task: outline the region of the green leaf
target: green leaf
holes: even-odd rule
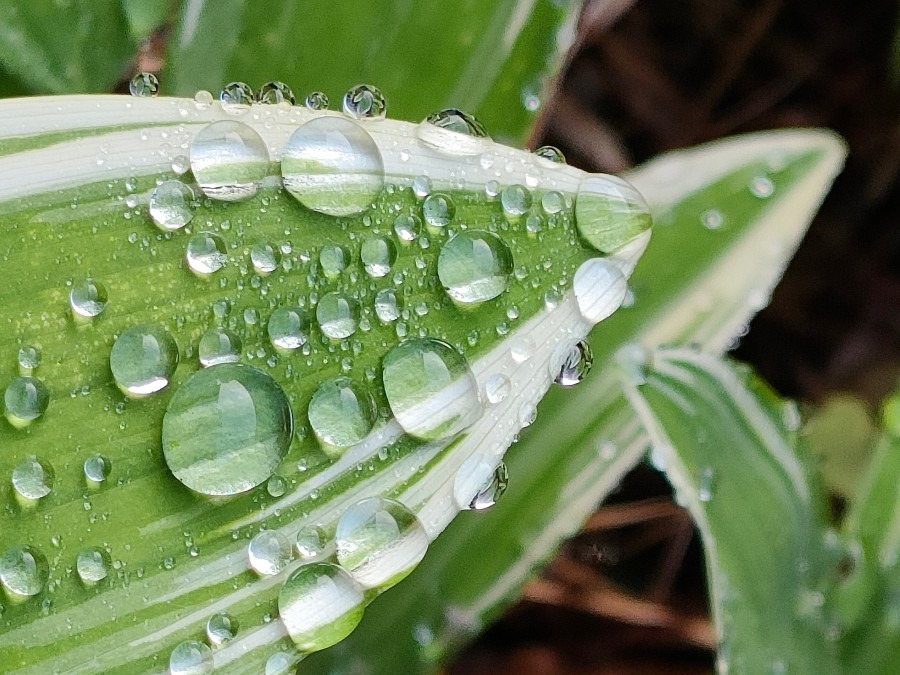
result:
[[[429,672],[497,616],[532,574],[580,524],[645,452],[648,441],[623,396],[611,359],[623,344],[638,343],[650,348],[677,341],[721,352],[742,332],[751,315],[761,307],[844,160],[844,145],[830,132],[799,130],[756,134],[662,155],[628,176],[652,205],[655,221],[653,238],[630,283],[636,302],[613,315],[589,337],[595,365],[587,380],[571,390],[552,390],[542,401],[536,423],[524,431],[505,459],[510,473],[509,489],[489,513],[462,514],[432,546],[420,567],[385,600],[373,604],[357,631],[338,647],[316,655],[303,664],[308,674],[350,670],[362,660],[378,672]],[[776,188],[768,198],[757,197],[748,190],[753,178],[769,178]],[[714,208],[724,215],[724,225],[715,231],[703,227],[702,214]]]
[[[25,3],[8,2],[0,4],[0,63],[11,73],[23,81],[34,91],[44,93],[84,93],[109,91],[125,72],[135,49],[119,0],[103,0],[87,3],[82,2],[60,3],[53,0],[36,0]]]
[[[186,2],[171,42],[162,82],[165,92],[189,97],[202,88],[217,93],[227,81],[246,81],[255,90],[270,79],[287,82],[302,100],[310,90],[323,90],[337,108],[346,89],[363,81],[379,87],[387,95],[390,116],[416,121],[441,108],[457,107],[477,115],[496,139],[521,139],[531,125],[545,85],[544,78],[571,41],[571,26],[581,3],[573,2],[501,0],[495,3],[472,0],[451,3],[397,2],[390,0],[322,3],[315,0],[273,0],[263,3],[244,0],[222,0],[214,3]]]
[[[490,485],[494,470],[581,337],[622,304],[629,277],[651,234],[633,230],[640,197],[616,179],[603,179],[532,154],[443,128],[280,105],[228,108],[182,99],[83,96],[15,100],[0,105],[0,250],[5,251],[0,371],[7,421],[0,425],[2,510],[0,671],[9,672],[143,672],[202,655],[206,621],[226,611],[238,625],[236,637],[209,656],[219,672],[258,672],[332,643],[352,629],[368,602],[407,575],[450,520]],[[621,222],[624,245],[603,256],[582,241],[576,203],[604,198]],[[312,568],[286,558],[298,533],[306,556],[318,542],[324,550]],[[201,370],[198,361],[229,360]]]
[[[651,458],[667,475],[676,490],[676,498],[688,508],[701,534],[706,556],[714,619],[719,637],[720,670],[733,673],[838,673],[835,641],[828,638],[832,620],[824,604],[825,594],[836,581],[835,562],[825,543],[824,511],[825,497],[797,442],[797,409],[779,399],[758,380],[711,355],[687,350],[672,349],[655,351],[646,363],[628,356],[622,362],[628,373],[627,394],[652,440]]]

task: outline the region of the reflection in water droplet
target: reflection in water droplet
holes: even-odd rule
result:
[[[573,288],[579,309],[584,319],[593,325],[608,317],[620,307],[625,298],[627,290],[627,282],[620,269],[604,258],[594,258],[586,261],[578,268],[573,279]]]
[[[541,206],[545,213],[552,215],[561,212],[565,206],[565,200],[561,193],[554,191],[550,191],[543,194],[541,198]]]
[[[92,318],[97,316],[106,308],[108,301],[108,295],[105,284],[88,277],[85,281],[73,285],[69,295],[70,306],[73,313],[76,317]]]
[[[213,660],[210,648],[205,644],[196,640],[189,640],[181,643],[174,648],[170,655],[169,664],[169,675],[206,675],[213,672]]]
[[[508,469],[502,461],[497,467],[491,478],[478,492],[468,505],[469,509],[479,511],[492,507],[506,491],[508,484]]]
[[[414,241],[419,235],[421,227],[421,220],[415,215],[411,215],[401,214],[395,219],[393,227],[395,233],[401,242],[405,244]]]
[[[285,494],[287,490],[287,481],[282,477],[277,475],[273,475],[268,480],[266,484],[266,489],[269,495],[275,498],[279,498]]]
[[[191,237],[186,248],[185,258],[189,269],[197,275],[202,277],[217,272],[227,264],[227,248],[225,242],[219,235],[209,232],[198,232]]]
[[[342,103],[345,114],[358,119],[379,119],[384,118],[386,111],[386,102],[381,90],[371,85],[361,84],[353,87],[344,95]]]
[[[298,567],[286,580],[279,593],[278,599],[279,615],[289,635],[299,649],[305,652],[319,651],[340,642],[354,630],[362,618],[364,610],[364,597],[362,589],[347,571],[337,565],[323,562],[315,562]]]
[[[167,386],[179,360],[178,348],[172,336],[162,327],[148,325],[140,325],[127,328],[117,338],[110,353],[110,369],[118,387],[127,395],[138,397],[156,393]]]
[[[483,409],[479,400],[476,381],[464,356],[447,343],[433,338],[408,339],[395,347],[384,357],[382,375],[387,400],[397,421],[408,434],[424,440],[434,440],[451,437],[467,428],[481,416]]]
[[[106,457],[99,453],[93,453],[85,459],[83,466],[83,471],[86,479],[94,483],[100,483],[106,480],[110,475],[112,466],[111,461]]]
[[[280,263],[281,259],[281,253],[279,249],[267,243],[261,243],[256,245],[251,249],[250,254],[251,263],[255,272],[261,275],[267,275],[275,271]]]
[[[356,332],[359,320],[359,307],[355,299],[341,292],[329,292],[321,298],[316,309],[316,317],[323,334],[332,339],[344,339]]]
[[[652,223],[649,208],[643,198],[637,190],[623,179],[603,174],[590,175],[581,181],[575,203],[576,226],[582,238],[593,247],[603,253],[611,253],[651,227]]]
[[[235,115],[242,114],[248,111],[254,99],[254,94],[252,88],[247,84],[243,82],[230,82],[219,92],[219,99],[222,104],[222,108],[227,112]]]
[[[154,223],[163,231],[173,231],[185,226],[193,217],[192,203],[195,197],[189,186],[178,180],[168,180],[157,186],[152,192],[149,200],[148,211]]]
[[[454,480],[454,499],[460,509],[477,510],[483,510],[493,506],[506,490],[508,483],[508,474],[506,466],[502,462],[495,467],[494,462],[482,455],[473,455],[462,464]]]
[[[302,347],[308,340],[310,322],[306,311],[298,307],[281,307],[273,312],[268,321],[267,330],[272,345],[278,349],[291,351]]]
[[[422,213],[426,224],[434,228],[441,228],[445,227],[451,223],[455,214],[455,206],[450,196],[442,193],[434,193],[428,195],[424,200],[422,206]]]
[[[366,272],[374,278],[384,277],[389,273],[397,258],[397,251],[392,241],[383,237],[371,237],[362,242],[360,253],[360,258]]]
[[[23,428],[42,416],[48,407],[50,399],[49,392],[41,380],[32,376],[17,376],[11,380],[4,393],[5,414],[10,424],[17,428]]]
[[[41,353],[40,348],[34,345],[24,345],[18,349],[17,358],[18,367],[20,375],[30,375],[33,371],[39,367],[41,360]]]
[[[350,260],[350,252],[345,248],[339,245],[325,245],[320,249],[319,260],[323,274],[329,279],[336,279],[349,266]]]
[[[511,390],[511,384],[509,380],[505,375],[499,374],[494,374],[487,379],[484,386],[485,396],[486,400],[493,405],[501,402],[506,399]]]
[[[207,641],[214,647],[220,647],[233,640],[237,634],[239,625],[237,619],[228,613],[221,612],[214,614],[207,619],[206,630]]]
[[[308,414],[310,426],[318,439],[327,448],[345,449],[358,443],[371,431],[374,423],[376,411],[373,399],[367,391],[347,377],[339,377],[321,382],[314,392],[309,405]]]
[[[563,346],[564,352],[562,363],[557,372],[551,372],[555,382],[565,387],[569,387],[579,384],[590,372],[593,362],[592,353],[589,344],[582,339],[570,345]],[[558,359],[554,359],[551,363],[559,363]]]
[[[219,327],[214,327],[205,332],[198,343],[198,356],[201,366],[207,367],[225,363],[231,363],[239,361],[242,344],[240,337],[225,328]]]
[[[49,577],[49,569],[46,559],[40,551],[30,546],[17,546],[6,550],[0,560],[0,582],[6,591],[17,596],[34,596],[41,592]]]
[[[159,81],[156,75],[150,72],[140,72],[133,77],[129,83],[129,91],[132,96],[139,97],[156,97],[159,91]]]
[[[51,465],[33,455],[27,455],[13,468],[11,480],[13,487],[18,494],[27,499],[34,500],[40,499],[48,495],[52,491],[55,475]]]
[[[504,212],[509,218],[517,218],[527,213],[532,204],[532,196],[529,190],[525,186],[518,184],[514,184],[504,189],[500,194],[501,202]]]
[[[310,561],[316,559],[324,554],[327,538],[324,532],[320,527],[314,526],[301,527],[296,536],[296,549],[298,556],[302,559]]]
[[[269,81],[260,88],[256,98],[259,103],[274,105],[285,103],[291,105],[295,104],[295,98],[294,94],[289,86],[283,82],[277,81]]]
[[[212,199],[224,201],[241,201],[249,199],[255,195],[268,170],[269,156],[265,142],[256,131],[244,123],[228,120],[210,123],[195,135],[190,148],[190,165],[198,184],[206,196]]]
[[[496,235],[486,231],[476,230],[466,230],[457,234],[444,244],[439,255],[437,266],[438,276],[447,294],[455,301],[466,304],[483,302],[497,297],[506,289],[509,277],[513,269],[513,258],[508,246]]]
[[[297,128],[286,143],[282,153],[281,169],[285,188],[299,201],[309,209],[334,216],[344,216],[365,212],[382,190],[384,183],[384,167],[381,153],[369,133],[358,124],[346,119],[328,116],[315,118]]]
[[[269,375],[244,364],[226,363],[203,369],[192,374],[174,394],[167,407],[162,426],[162,446],[167,465],[177,479],[192,490],[209,495],[230,495],[246,491],[266,481],[275,471],[291,443],[293,428],[292,411],[283,390]]]
[[[424,199],[431,193],[433,188],[431,180],[427,176],[419,175],[414,178],[411,186],[414,194],[419,200]]]
[[[416,134],[420,141],[431,147],[443,152],[451,154],[472,155],[482,153],[489,143],[490,139],[483,125],[472,115],[455,108],[448,108],[430,115],[416,128]]]
[[[563,152],[554,146],[546,145],[533,150],[535,155],[542,158],[558,164],[565,164],[566,160]]]
[[[262,531],[252,538],[247,548],[250,567],[260,575],[265,576],[276,575],[285,569],[292,559],[292,548],[285,536],[275,531]]]
[[[79,577],[84,584],[95,584],[103,580],[108,576],[110,564],[109,555],[102,549],[98,547],[92,547],[83,550],[77,555],[76,564],[76,570]]]
[[[413,513],[401,503],[378,497],[372,497],[360,501],[347,509],[338,520],[335,538],[336,553],[339,563],[366,589],[390,587],[408,575],[424,557],[429,542],[425,529]]]
[[[375,312],[377,317],[382,321],[387,323],[397,320],[400,315],[400,306],[395,289],[388,288],[377,291],[374,301]]]
[[[326,110],[329,106],[329,99],[327,95],[320,91],[313,91],[306,96],[305,103],[306,108],[313,111]]]

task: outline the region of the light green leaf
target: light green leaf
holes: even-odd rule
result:
[[[797,443],[797,409],[779,399],[753,376],[706,353],[672,349],[655,351],[645,363],[625,355],[627,394],[652,440],[651,458],[675,486],[677,499],[688,508],[701,534],[705,551],[714,621],[719,637],[719,671],[733,673],[838,673],[837,647],[829,636],[832,619],[825,604],[825,594],[836,581],[835,559],[826,545],[824,522],[825,496]]]

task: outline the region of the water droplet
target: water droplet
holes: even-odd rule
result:
[[[551,372],[555,382],[565,387],[569,387],[579,384],[590,372],[593,362],[592,353],[589,344],[582,339],[572,344],[563,347],[565,351],[562,359],[562,363],[557,372]],[[559,363],[559,359],[554,359],[551,363]]]
[[[525,186],[518,184],[514,184],[504,189],[500,194],[501,202],[504,212],[508,217],[517,218],[527,213],[532,204],[532,196],[529,190]]]
[[[417,216],[402,214],[395,219],[393,227],[395,233],[402,243],[406,243],[414,241],[419,235],[421,227],[421,221]]]
[[[362,618],[364,610],[364,595],[360,585],[342,568],[331,563],[315,562],[298,567],[286,580],[279,593],[278,599],[279,615],[289,635],[300,650],[307,652],[319,651],[340,642],[354,630]]]
[[[117,338],[110,353],[110,369],[118,387],[127,395],[138,397],[153,394],[167,387],[179,361],[178,347],[171,335],[164,328],[148,325],[139,325],[127,328]]]
[[[382,157],[377,145],[366,130],[350,120],[328,116],[313,119],[297,128],[289,139],[283,150],[281,168],[285,188],[307,208],[333,216],[353,215],[367,210],[384,187],[384,167]]]
[[[148,72],[140,72],[133,77],[129,83],[129,91],[132,96],[139,97],[156,97],[159,91],[159,80],[155,74]]]
[[[163,231],[174,231],[186,225],[193,217],[192,203],[195,197],[189,186],[178,180],[168,180],[156,187],[151,194],[148,207],[148,211],[154,223]]]
[[[17,359],[18,367],[20,375],[29,375],[40,366],[41,358],[41,353],[39,347],[32,345],[24,345],[18,350]]]
[[[278,498],[282,496],[286,493],[288,485],[286,480],[282,477],[277,475],[274,475],[269,478],[266,485],[266,489],[269,495],[275,498]]]
[[[219,100],[221,101],[223,110],[234,115],[246,113],[250,108],[254,100],[254,94],[252,88],[247,84],[243,82],[232,82],[225,85],[219,94]]]
[[[22,428],[30,424],[44,414],[49,404],[50,397],[49,392],[41,380],[32,376],[18,376],[11,380],[4,393],[5,414],[10,424],[17,428]]]
[[[392,241],[383,237],[371,237],[362,242],[360,253],[360,258],[366,272],[374,278],[384,277],[389,273],[397,258],[397,251]]]
[[[313,91],[306,96],[305,105],[309,110],[314,111],[326,110],[329,106],[329,98],[324,92],[318,91]]]
[[[349,572],[358,583],[366,589],[390,587],[409,574],[424,557],[429,542],[425,529],[413,513],[401,503],[378,497],[371,497],[360,501],[348,508],[338,520],[335,537],[336,555],[341,566]]]
[[[86,479],[94,483],[100,483],[106,480],[110,474],[112,466],[110,460],[106,457],[99,453],[93,453],[86,458],[83,464],[83,471]]]
[[[427,225],[436,228],[441,228],[445,227],[451,223],[455,214],[455,206],[449,195],[441,193],[434,193],[428,195],[424,200],[422,206],[422,211],[424,219]]]
[[[550,191],[543,194],[541,198],[541,205],[544,212],[550,215],[556,214],[562,211],[565,206],[565,201],[563,195],[556,191]]]
[[[395,347],[384,357],[382,374],[386,397],[396,420],[408,434],[424,440],[434,440],[451,437],[467,428],[479,418],[483,411],[478,395],[477,384],[464,356],[447,343],[433,338],[408,339]]]
[[[501,187],[498,181],[494,180],[490,180],[485,183],[485,194],[488,199],[491,200],[495,199],[501,192]]]
[[[275,271],[280,263],[281,259],[281,254],[280,249],[267,243],[259,243],[252,248],[250,252],[251,263],[255,272],[261,275],[267,275]]]
[[[77,555],[76,562],[76,571],[81,580],[86,584],[95,584],[103,580],[108,576],[110,565],[109,555],[102,549],[98,547],[92,547],[83,550]]]
[[[594,258],[586,261],[578,268],[573,279],[573,288],[576,300],[583,318],[592,325],[598,323],[609,316],[619,308],[624,300],[627,290],[627,282],[620,269],[608,260],[601,258]]]
[[[69,295],[70,306],[75,317],[92,318],[97,316],[106,308],[108,301],[108,294],[104,284],[91,278],[87,278],[84,282],[73,285]]]
[[[359,319],[359,307],[355,299],[341,292],[331,292],[324,295],[320,300],[316,308],[316,317],[323,334],[330,338],[340,340],[348,337],[357,331]]]
[[[282,388],[269,375],[244,364],[228,363],[209,367],[193,373],[175,393],[169,403],[162,424],[162,446],[167,465],[177,479],[192,490],[209,495],[229,495],[244,492],[264,482],[274,473],[290,444],[293,432],[292,410]]]
[[[640,193],[626,181],[620,178],[603,174],[590,175],[581,181],[575,203],[575,216],[577,229],[583,239],[594,248],[603,253],[611,253],[651,227],[652,223],[649,208]]]
[[[506,465],[502,461],[490,474],[486,481],[482,483],[475,494],[464,507],[472,510],[479,511],[487,509],[495,505],[496,503],[505,492],[508,486],[508,471]]]
[[[487,379],[484,386],[485,392],[485,397],[489,403],[496,404],[501,402],[506,399],[511,390],[511,385],[510,381],[505,375],[499,374],[494,374]]]
[[[770,197],[774,194],[775,187],[771,179],[765,176],[757,176],[752,179],[749,188],[752,195],[763,200]]]
[[[49,569],[46,559],[40,551],[30,546],[17,546],[7,550],[0,559],[0,582],[7,592],[20,596],[34,596],[41,592],[49,577]]]
[[[275,105],[285,103],[291,105],[295,105],[295,97],[293,92],[287,84],[279,81],[270,81],[263,85],[260,89],[257,95],[257,101],[264,104]]]
[[[213,657],[209,646],[196,640],[188,640],[177,645],[170,654],[168,675],[207,675],[213,672]]]
[[[285,536],[275,531],[262,531],[252,538],[247,548],[250,567],[261,576],[269,576],[278,574],[284,570],[292,559],[292,548]]]
[[[219,327],[214,327],[205,332],[199,341],[198,350],[198,356],[201,366],[207,367],[225,363],[231,363],[239,361],[242,344],[240,337],[225,328]]]
[[[361,84],[353,87],[344,95],[342,103],[344,113],[357,119],[380,119],[385,117],[386,111],[386,101],[381,91],[373,85]]]
[[[185,258],[189,269],[197,275],[203,277],[214,273],[223,268],[227,262],[227,247],[224,241],[219,235],[209,232],[198,232],[191,237],[186,246]]]
[[[208,108],[213,103],[214,99],[212,93],[206,90],[198,90],[193,97],[197,108],[202,109]]]
[[[300,348],[307,343],[310,324],[309,318],[305,310],[298,307],[281,307],[273,312],[268,321],[267,331],[272,345],[278,349],[290,351]]]
[[[307,526],[301,528],[298,532],[296,538],[296,548],[299,558],[310,561],[316,559],[324,554],[327,539],[325,534],[321,528],[317,526]]]
[[[486,231],[476,230],[465,230],[455,235],[444,244],[439,255],[437,266],[438,276],[447,294],[455,301],[467,304],[483,302],[497,297],[506,289],[509,277],[513,269],[513,257],[507,245],[496,235]]]
[[[21,497],[31,500],[38,500],[50,494],[54,483],[55,475],[51,465],[33,455],[27,455],[15,467],[12,472],[11,482],[14,489]]]
[[[214,614],[207,619],[206,630],[207,639],[212,646],[216,647],[220,647],[231,641],[237,634],[239,625],[237,619],[230,614],[222,612]]]
[[[713,230],[719,229],[724,224],[724,218],[721,212],[715,209],[705,210],[701,215],[701,222],[706,229]]]
[[[319,263],[326,278],[331,279],[336,279],[349,266],[350,260],[350,252],[342,246],[336,245],[326,245],[321,248],[319,256]]]
[[[345,449],[358,443],[371,431],[374,423],[376,411],[373,399],[367,391],[347,377],[339,377],[321,382],[314,392],[309,404],[308,415],[310,426],[318,439],[327,448]]]
[[[713,494],[714,482],[715,477],[713,468],[709,466],[705,466],[700,471],[698,482],[697,494],[698,498],[701,502],[709,502],[712,498]]]
[[[433,190],[431,179],[426,176],[420,175],[414,178],[412,184],[412,189],[415,197],[421,200],[426,198]]]
[[[269,157],[265,142],[256,131],[244,123],[228,120],[210,123],[195,135],[190,148],[190,164],[198,185],[208,198],[223,201],[242,201],[252,198],[257,192],[268,171]]]
[[[188,156],[178,155],[172,159],[171,166],[172,171],[179,176],[185,174],[190,168]]]
[[[557,164],[565,164],[566,160],[564,154],[557,147],[549,145],[545,145],[534,150],[534,154],[537,156]]]
[[[388,288],[377,291],[374,301],[375,312],[377,317],[382,321],[387,323],[397,320],[400,315],[400,308],[396,292],[392,289]]]
[[[455,108],[449,108],[429,115],[416,129],[417,136],[421,142],[440,151],[451,154],[470,155],[481,154],[489,143],[490,139],[483,125],[472,115]]]
[[[281,651],[273,654],[267,659],[264,672],[264,675],[290,675],[295,672],[294,668],[297,662],[297,657],[290,653]]]

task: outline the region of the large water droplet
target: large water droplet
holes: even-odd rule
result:
[[[83,550],[77,555],[76,562],[76,570],[79,577],[85,584],[95,584],[108,577],[110,564],[109,555],[102,549],[98,547],[92,547]]]
[[[201,366],[207,367],[225,363],[239,362],[242,343],[240,337],[225,328],[219,327],[214,327],[205,332],[198,343],[198,356]]]
[[[289,86],[283,82],[279,81],[270,81],[263,85],[256,96],[259,103],[274,105],[285,103],[290,105],[294,105],[296,100],[293,92]]]
[[[11,482],[16,492],[23,497],[30,500],[36,500],[45,497],[52,491],[55,475],[51,465],[33,455],[27,455],[15,467],[12,472]]]
[[[330,244],[322,246],[319,256],[319,262],[323,273],[327,278],[332,280],[338,278],[345,269],[349,266],[350,260],[350,252],[342,246],[334,244]]]
[[[167,386],[179,360],[178,347],[171,335],[161,327],[149,325],[140,325],[127,328],[117,338],[110,353],[110,369],[118,387],[127,395],[138,397],[156,393]]]
[[[298,307],[281,307],[273,312],[268,321],[267,330],[272,345],[278,349],[290,351],[302,347],[308,340],[310,322],[306,311]]]
[[[329,292],[321,298],[316,309],[316,317],[323,334],[332,339],[343,339],[349,337],[357,330],[359,319],[359,307],[355,299],[341,292]]]
[[[342,104],[344,113],[358,119],[379,119],[384,118],[386,111],[386,101],[381,91],[372,85],[362,84],[353,87],[347,91],[343,98]]]
[[[251,263],[255,272],[261,275],[266,275],[270,274],[276,270],[281,261],[281,254],[280,249],[267,243],[261,243],[256,245],[251,249],[250,254]]]
[[[108,295],[105,284],[88,277],[85,281],[73,285],[69,295],[70,307],[75,317],[92,318],[100,314],[108,304]]]
[[[331,447],[341,449],[350,447],[361,441],[371,430],[374,424],[376,411],[373,399],[367,391],[347,377],[340,377],[322,382],[315,390],[309,405],[308,414],[310,425],[317,438],[327,448]]]
[[[32,376],[18,376],[11,380],[4,393],[5,414],[9,422],[16,428],[22,428],[30,424],[44,414],[49,404],[50,397],[47,388],[40,379]]]
[[[376,316],[382,321],[386,323],[394,321],[398,319],[400,315],[400,307],[396,292],[393,288],[388,288],[377,291],[374,301],[374,305]]]
[[[480,455],[474,455],[464,462],[457,473],[454,482],[454,499],[460,509],[477,510],[484,510],[494,505],[507,488],[508,482],[508,474],[506,466],[502,462],[497,466],[487,457]]]
[[[0,582],[8,593],[20,596],[34,596],[41,592],[49,577],[49,569],[46,559],[40,551],[30,546],[17,546],[7,550],[0,559]]]
[[[464,356],[447,343],[433,338],[408,339],[395,347],[384,357],[382,374],[386,397],[396,420],[408,434],[426,440],[434,440],[453,436],[470,426],[481,416],[483,410],[478,397],[477,384]]]
[[[191,237],[186,246],[185,257],[189,269],[197,275],[203,277],[214,273],[223,268],[227,262],[227,248],[225,242],[219,235],[209,232],[198,232]]]
[[[501,202],[505,214],[510,218],[517,218],[527,213],[532,204],[532,197],[531,193],[525,186],[518,184],[514,184],[504,189],[500,194]]]
[[[315,526],[301,527],[296,536],[296,550],[300,558],[306,560],[313,560],[318,558],[324,554],[326,543],[326,536],[321,527]]]
[[[434,193],[428,195],[424,200],[422,206],[422,212],[426,224],[434,228],[443,228],[451,223],[455,214],[455,206],[450,196],[442,193]]]
[[[192,206],[194,195],[190,187],[178,180],[167,180],[156,187],[152,192],[149,200],[148,211],[153,221],[162,231],[173,231],[185,226],[192,219],[194,214]]]
[[[211,615],[207,621],[206,628],[207,639],[212,646],[216,647],[220,647],[233,640],[237,634],[239,626],[237,619],[228,613],[221,612]]]
[[[506,289],[509,277],[513,269],[513,259],[509,248],[498,236],[486,231],[476,230],[464,230],[454,236],[444,244],[439,255],[437,266],[438,276],[448,295],[454,300],[461,303],[479,303],[497,297]]]
[[[627,292],[627,282],[620,269],[606,259],[600,258],[593,258],[583,263],[576,272],[573,279],[573,288],[580,311],[585,320],[592,324],[596,324],[609,316],[619,308],[624,300]]]
[[[587,342],[580,340],[572,344],[562,346],[564,353],[562,357],[562,363],[557,372],[551,372],[555,382],[565,387],[577,385],[585,378],[590,371],[593,363],[592,352]],[[559,363],[559,359],[553,359],[551,363]]]
[[[378,497],[372,497],[360,501],[347,509],[338,520],[335,537],[336,554],[339,562],[364,588],[386,588],[395,584],[410,573],[425,555],[429,541],[424,528],[416,516],[401,503]]]
[[[213,657],[209,646],[196,640],[189,640],[181,643],[174,648],[170,655],[169,664],[169,675],[207,675],[213,671]]]
[[[286,580],[279,593],[278,599],[279,615],[289,635],[300,650],[310,652],[321,650],[340,642],[354,630],[362,618],[364,610],[364,596],[361,587],[343,568],[330,563],[315,562],[298,567]]]
[[[483,125],[472,115],[455,108],[448,108],[430,115],[416,128],[416,133],[420,141],[436,149],[449,154],[472,155],[482,153],[489,143],[490,139]]]
[[[177,479],[192,490],[209,495],[230,495],[246,491],[266,481],[275,471],[291,442],[293,427],[292,411],[283,390],[269,375],[244,364],[228,363],[205,368],[192,374],[174,394],[166,410],[162,427],[162,446],[167,465]]]
[[[93,453],[85,459],[83,465],[83,471],[86,479],[93,483],[100,483],[106,480],[110,475],[112,466],[111,461],[106,457],[99,453]]]
[[[602,253],[611,253],[651,227],[652,223],[649,209],[644,199],[636,189],[623,179],[611,175],[598,174],[589,176],[580,182],[575,204],[575,216],[578,232],[587,243]]]
[[[132,96],[139,97],[156,97],[159,91],[159,81],[156,75],[150,72],[140,72],[133,77],[129,83],[129,91]]]
[[[384,277],[389,273],[397,258],[397,252],[396,248],[391,240],[383,237],[371,237],[362,242],[360,253],[360,258],[366,272],[371,276],[377,278]]]
[[[292,546],[285,536],[275,531],[263,531],[254,536],[247,548],[250,567],[261,576],[270,576],[278,574],[285,569],[292,559]]]
[[[201,189],[209,198],[224,201],[243,201],[254,196],[268,171],[269,157],[265,142],[256,131],[244,123],[227,120],[212,123],[202,129],[194,138],[190,148],[190,162],[193,173]]]
[[[384,183],[384,168],[382,156],[372,137],[359,124],[337,117],[318,117],[296,128],[283,150],[281,168],[285,188],[306,207],[319,212],[335,216],[345,216],[365,212],[382,190]]]

